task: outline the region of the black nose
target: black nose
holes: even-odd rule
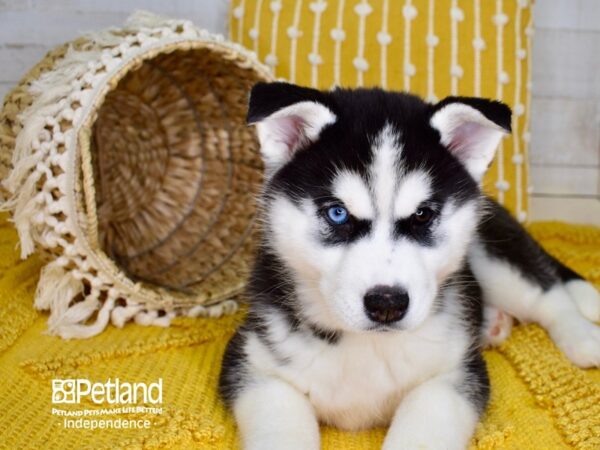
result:
[[[376,322],[386,324],[392,323],[400,320],[406,313],[409,303],[409,296],[405,290],[396,286],[381,286],[372,287],[364,296],[364,303],[367,314],[370,319]]]

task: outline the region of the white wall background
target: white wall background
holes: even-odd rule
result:
[[[53,47],[71,40],[86,32],[120,25],[134,10],[143,9],[170,16],[190,19],[196,24],[213,32],[225,34],[229,4],[229,0],[0,0],[0,100],[16,82]]]
[[[536,33],[534,39],[531,163],[532,219],[553,219],[600,224],[600,0],[537,0],[535,8]],[[135,9],[145,9],[177,17],[186,17],[203,27],[215,32],[226,33],[228,0],[0,0],[0,99],[51,47],[74,38],[83,32],[120,24]]]
[[[534,12],[535,31],[533,52],[532,99],[532,137],[530,154],[532,194],[532,218],[537,219],[553,219],[600,224],[600,0],[537,0]]]

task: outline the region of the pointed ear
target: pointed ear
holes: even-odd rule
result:
[[[256,125],[261,148],[261,152],[267,171],[271,173],[279,168],[289,161],[297,151],[316,141],[325,127],[336,121],[336,116],[328,106],[326,96],[323,92],[286,83],[260,83],[254,86],[251,92],[247,120],[248,124]]]
[[[434,105],[434,110],[430,122],[431,126],[439,132],[441,137],[440,141],[467,169],[476,181],[481,181],[494,156],[498,145],[503,135],[511,132],[511,111],[509,107],[501,102],[477,98],[463,97],[449,97]]]

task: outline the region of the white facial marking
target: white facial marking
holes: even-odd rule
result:
[[[342,201],[352,215],[360,219],[373,219],[375,214],[368,187],[362,177],[358,174],[347,171],[341,171],[333,183],[333,194]]]
[[[375,140],[373,147],[374,159],[371,169],[370,178],[378,214],[381,219],[389,218],[393,207],[393,199],[396,185],[398,169],[397,164],[402,148],[398,146],[398,137],[390,126],[386,125]]]
[[[420,204],[429,198],[431,194],[430,180],[428,175],[424,172],[420,171],[416,171],[408,174],[400,180],[394,206],[394,214],[396,219],[406,218],[415,212]]]

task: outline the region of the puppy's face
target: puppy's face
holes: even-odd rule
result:
[[[478,220],[479,181],[493,156],[495,147],[510,122],[510,112],[504,105],[475,99],[449,99],[437,105],[429,105],[412,96],[375,90],[321,92],[279,83],[255,86],[251,97],[249,122],[256,123],[268,177],[264,198],[266,214],[266,243],[282,261],[295,279],[297,308],[306,319],[324,328],[357,331],[417,328],[432,312],[440,289],[449,275],[460,267]]]

